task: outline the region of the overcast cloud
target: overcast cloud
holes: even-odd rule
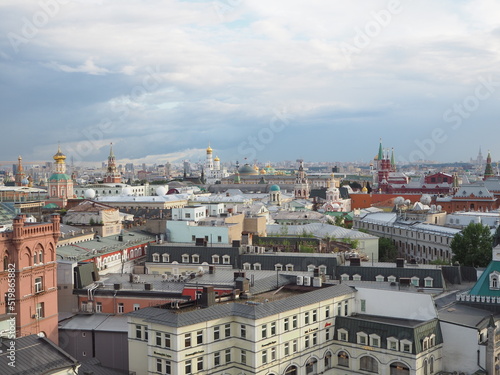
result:
[[[186,159],[200,161],[209,142],[223,162],[255,158],[262,162],[302,158],[308,161],[369,161],[376,153],[380,136],[385,147],[394,147],[399,161],[425,159],[444,161],[466,160],[476,156],[480,146],[485,154],[491,148],[494,160],[500,159],[498,147],[500,83],[500,3],[492,0],[404,1],[280,1],[220,0],[214,1],[130,0],[1,0],[0,5],[0,119],[3,133],[0,160],[14,160],[20,153],[24,160],[50,160],[60,141],[63,151],[76,161],[104,161],[112,141],[117,159],[124,161],[162,162]]]

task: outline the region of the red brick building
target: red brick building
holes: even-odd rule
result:
[[[59,215],[53,215],[50,223],[26,223],[26,215],[19,215],[13,220],[13,230],[0,233],[0,256],[3,261],[0,273],[0,295],[4,298],[0,298],[0,314],[15,314],[15,328],[17,337],[35,334],[43,334],[53,342],[57,344],[58,340],[57,280],[56,244],[59,237],[60,227],[60,219]]]

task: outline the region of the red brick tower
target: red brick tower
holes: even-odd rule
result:
[[[15,328],[17,337],[33,334],[43,334],[57,345],[58,341],[57,279],[56,244],[59,236],[60,228],[60,215],[52,215],[50,223],[26,223],[26,215],[19,215],[13,220],[13,230],[0,233],[0,256],[3,260],[0,275],[0,295],[4,298],[0,299],[0,314],[15,314]]]

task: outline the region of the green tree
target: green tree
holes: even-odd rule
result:
[[[484,267],[488,265],[492,257],[492,249],[493,241],[489,227],[479,223],[471,223],[460,232],[455,235],[451,242],[450,246],[453,253],[453,262],[457,262],[461,265],[469,266]]]
[[[380,238],[379,241],[379,261],[384,262],[394,262],[396,259],[398,255],[397,248],[389,238]]]

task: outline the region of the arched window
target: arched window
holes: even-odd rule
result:
[[[37,257],[37,253],[35,252],[33,256],[33,265],[36,265],[37,263],[37,259],[38,261]]]
[[[409,375],[410,372],[408,367],[404,364],[400,362],[395,362],[390,364],[390,375]]]
[[[306,374],[313,374],[317,373],[317,359],[315,358],[311,358],[306,364]]]
[[[349,356],[346,351],[342,351],[338,353],[338,362],[337,362],[339,366],[349,367]]]
[[[5,255],[3,259],[3,269],[4,271],[8,270],[9,260],[8,255]]]
[[[423,362],[423,375],[428,375],[428,362],[426,358]]]
[[[285,375],[297,375],[298,373],[297,367],[295,366],[291,366],[287,368],[285,372]]]
[[[327,352],[324,359],[324,368],[326,369],[330,369],[332,366],[332,354],[331,352]]]
[[[370,372],[378,373],[378,363],[376,359],[372,357],[368,356],[364,356],[360,358],[360,362],[359,366],[360,370],[362,370]]]
[[[429,361],[429,373],[432,375],[434,372],[434,359],[432,356]]]

